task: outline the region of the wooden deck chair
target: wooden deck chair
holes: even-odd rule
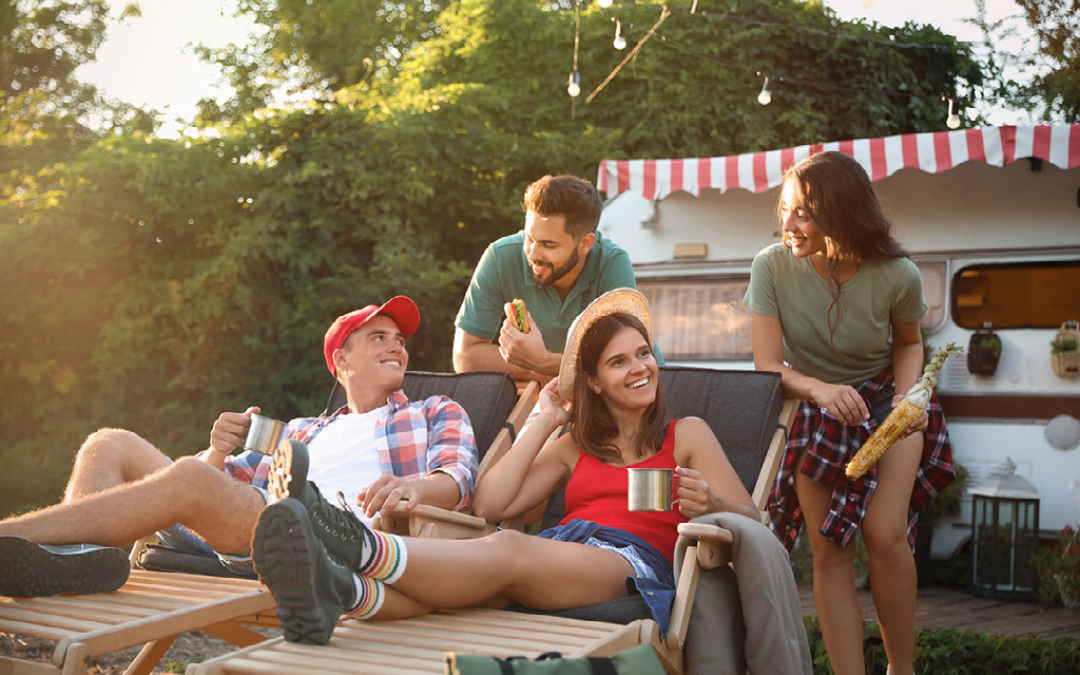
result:
[[[133,569],[127,584],[111,593],[20,599],[0,598],[0,631],[58,642],[51,663],[22,661],[0,654],[0,675],[59,673],[70,675],[85,672],[90,658],[135,646],[145,645],[124,675],[150,673],[179,635],[196,629],[243,648],[264,641],[265,637],[245,626],[277,626],[272,595],[255,580],[211,577],[198,574]],[[469,373],[458,375],[409,372],[403,388],[411,400],[442,393],[460,401],[471,417],[479,448],[504,454],[534,404],[539,386],[533,383],[519,400],[516,384],[504,373]],[[165,568],[207,571],[220,566],[215,558],[188,557],[165,549],[133,550],[132,559],[140,558]],[[441,534],[437,526],[427,526],[425,533]],[[412,513],[419,522],[423,507]]]
[[[699,572],[729,562],[731,534],[722,528],[688,523],[680,526],[680,533],[698,542],[687,551],[666,640],[660,638],[658,625],[650,619],[635,619],[628,624],[490,609],[443,610],[423,617],[391,622],[344,620],[335,630],[328,646],[295,645],[279,638],[189,667],[186,675],[263,675],[305,673],[442,673],[445,652],[462,651],[498,656],[521,655],[532,657],[555,650],[566,656],[606,656],[644,642],[652,644],[668,673],[682,673],[684,643]],[[703,369],[665,368],[662,375],[672,417],[696,414],[706,419],[718,433],[730,459],[760,508],[764,507],[769,487],[786,443],[786,430],[795,414],[795,402],[781,398],[779,374],[747,371],[707,371]]]

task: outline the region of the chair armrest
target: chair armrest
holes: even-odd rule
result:
[[[713,569],[731,561],[731,546],[734,538],[730,531],[715,525],[696,523],[681,523],[677,528],[679,534],[696,540],[696,547],[698,563],[702,569]]]
[[[387,532],[404,536],[420,536],[450,539],[477,538],[494,532],[495,526],[480,517],[455,511],[451,511],[430,505],[420,504],[410,511],[404,508],[403,502],[395,506],[387,516],[382,519],[381,529]]]

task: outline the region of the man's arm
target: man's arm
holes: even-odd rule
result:
[[[562,354],[549,354],[551,358],[548,365],[542,366],[544,373],[510,364],[500,352],[500,346],[482,338],[470,334],[460,328],[456,328],[453,351],[454,368],[456,372],[465,372],[483,370],[490,370],[508,372],[514,379],[525,380],[536,380],[544,384],[557,374]],[[542,339],[533,322],[533,331],[538,339]]]
[[[427,427],[427,445],[418,449],[429,473],[422,477],[409,479],[384,475],[359,494],[359,500],[369,518],[378,512],[385,515],[402,500],[408,501],[406,508],[411,509],[420,503],[456,510],[464,509],[471,504],[478,467],[478,454],[472,426],[463,408],[457,403],[445,396],[434,396],[425,400],[423,406],[424,423]]]
[[[402,501],[407,501],[406,509],[411,510],[418,504],[425,504],[451,510],[461,501],[459,486],[451,475],[438,471],[417,479],[404,479],[396,476],[384,474],[369,486],[360,491],[358,498],[367,517],[371,518],[377,513],[385,517],[391,509]]]

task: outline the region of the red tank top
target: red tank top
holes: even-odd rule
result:
[[[676,420],[672,420],[667,428],[661,450],[654,455],[629,467],[622,467],[606,464],[579,449],[579,457],[565,490],[566,514],[560,525],[575,519],[587,520],[603,526],[617,528],[636,535],[653,546],[672,563],[677,534],[677,525],[689,520],[677,509],[662,512],[628,511],[628,468],[676,468],[673,452]]]

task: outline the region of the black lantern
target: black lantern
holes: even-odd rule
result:
[[[1006,600],[1029,599],[1035,583],[1033,557],[1038,543],[1039,525],[1039,494],[1030,482],[1015,474],[1016,465],[1007,457],[1000,469],[969,490],[973,498],[972,541],[972,580],[974,593]]]

